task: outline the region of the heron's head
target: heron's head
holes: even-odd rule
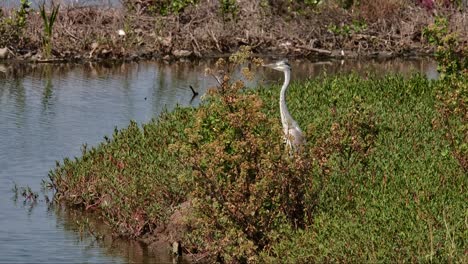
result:
[[[288,60],[282,60],[275,63],[268,64],[262,65],[266,67],[267,67],[280,71],[289,71],[291,70],[291,66],[290,65],[287,61]]]

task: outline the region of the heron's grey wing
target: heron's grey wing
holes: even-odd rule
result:
[[[297,128],[291,128],[289,132],[291,137],[292,145],[295,146],[299,146],[304,144],[305,142],[305,140],[303,134],[301,130]]]
[[[302,145],[306,142],[305,141],[302,131],[297,127],[291,127],[285,131],[286,133],[286,139],[287,143],[293,147],[297,147]]]

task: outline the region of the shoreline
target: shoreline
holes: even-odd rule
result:
[[[235,18],[226,19],[216,10],[220,8],[215,0],[207,3],[187,7],[182,13],[166,15],[140,13],[126,9],[82,7],[61,7],[53,29],[51,56],[45,57],[43,47],[43,21],[36,10],[29,10],[26,23],[17,36],[12,35],[0,41],[0,61],[13,60],[41,63],[61,62],[128,61],[161,59],[167,61],[189,59],[189,60],[221,57],[235,52],[242,46],[250,46],[254,54],[277,57],[320,59],[361,58],[392,58],[430,55],[434,52],[422,35],[423,29],[434,21],[434,15],[421,7],[414,6],[402,7],[382,19],[354,10],[346,10],[331,4],[319,6],[302,14],[295,12],[276,16],[273,9],[268,11],[246,4],[240,8]],[[449,17],[450,31],[456,32],[461,39],[460,50],[468,40],[468,23],[462,13],[455,9],[446,9],[439,12]],[[3,14],[3,21],[7,17],[14,18],[15,10],[0,10]],[[9,32],[5,22],[0,31]]]
[[[191,62],[203,60],[209,60],[223,58],[227,58],[234,53],[225,54],[212,54],[200,57],[178,57],[167,55],[163,56],[159,55],[155,55],[135,56],[103,59],[95,58],[82,58],[78,59],[72,58],[64,58],[38,59],[34,60],[29,58],[14,57],[10,57],[6,59],[0,59],[0,63],[11,64],[48,64],[87,63],[102,63],[106,62],[111,63],[130,62],[147,61],[170,62],[183,62],[187,61]],[[282,59],[297,59],[315,61],[348,60],[370,60],[374,59],[383,61],[388,60],[411,58],[434,58],[433,53],[427,52],[424,53],[415,51],[402,54],[390,54],[383,52],[384,53],[363,54],[357,55],[351,52],[348,53],[344,51],[345,55],[327,56],[310,56],[306,57],[299,55],[269,54],[265,54],[261,53],[257,54],[254,53],[253,56],[261,58]],[[336,53],[340,53],[337,50]]]

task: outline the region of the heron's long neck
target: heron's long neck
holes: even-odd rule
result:
[[[281,119],[283,127],[283,128],[287,128],[291,126],[293,124],[288,124],[288,121],[294,121],[289,112],[286,103],[286,94],[290,80],[290,71],[284,71],[285,76],[285,80],[280,93],[280,107]]]

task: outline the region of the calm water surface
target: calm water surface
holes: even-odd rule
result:
[[[41,189],[41,180],[46,179],[49,170],[54,167],[56,160],[79,155],[81,144],[97,145],[105,135],[111,135],[115,127],[122,128],[128,126],[130,119],[142,123],[157,117],[162,111],[173,109],[176,105],[195,106],[199,104],[199,97],[192,100],[192,94],[187,86],[191,85],[202,94],[215,83],[213,79],[203,75],[204,69],[215,63],[208,61],[194,63],[182,62],[168,64],[153,62],[129,63],[124,64],[36,65],[23,66],[0,64],[0,263],[151,263],[172,262],[164,249],[160,255],[151,255],[144,246],[136,242],[105,239],[98,242],[88,236],[82,235],[76,222],[84,217],[81,212],[48,206],[42,193],[37,204],[25,203],[21,196],[15,199],[12,189],[15,184],[21,187],[30,186],[35,192]],[[314,63],[306,61],[292,61],[294,80],[313,77],[325,71],[329,74],[339,74],[344,72],[355,71],[362,73],[375,72],[382,75],[391,72],[407,73],[420,72],[432,78],[436,78],[435,62],[425,59],[381,61],[335,61]],[[257,73],[257,83],[281,82],[283,74],[270,71]]]

